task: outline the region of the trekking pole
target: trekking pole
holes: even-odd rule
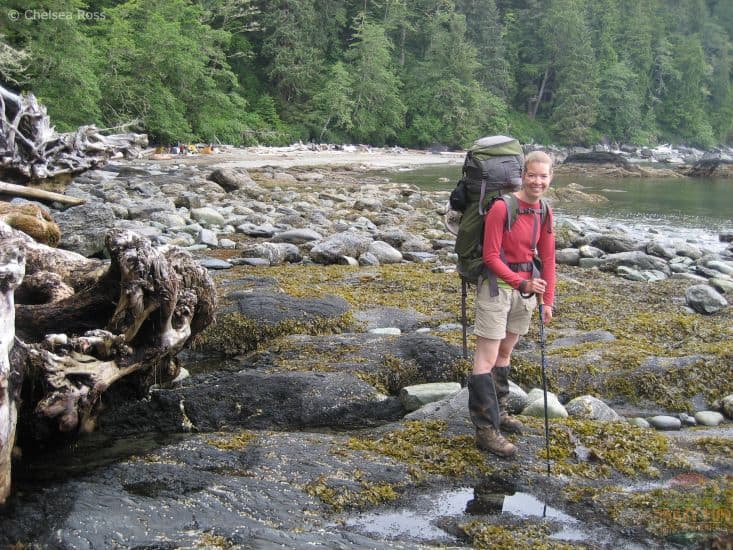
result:
[[[468,360],[467,332],[467,314],[466,310],[467,290],[467,283],[465,279],[461,276],[461,307],[462,329],[463,357],[464,359]]]
[[[543,312],[544,308],[543,299],[543,294],[538,294],[538,307],[540,324],[539,329],[541,357],[541,368],[544,402],[544,421],[546,445],[547,465],[547,475],[551,476],[550,465],[550,452],[549,433],[548,410],[548,396],[546,370],[546,357]]]

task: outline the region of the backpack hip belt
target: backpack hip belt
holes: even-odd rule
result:
[[[533,269],[535,266],[534,262],[528,261],[529,262],[517,263],[508,263],[506,264],[512,271],[517,272],[533,272]]]

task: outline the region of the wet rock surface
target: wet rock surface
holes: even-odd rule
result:
[[[724,245],[705,253],[656,234],[657,247],[649,247],[599,220],[570,220],[562,235],[573,249],[605,260],[603,267],[560,266],[557,319],[546,329],[548,378],[560,418],[550,421],[550,476],[547,467],[537,326],[518,345],[510,378],[519,384],[511,409],[520,411],[536,395],[539,417],[524,416],[525,434],[508,436],[521,450],[511,462],[475,451],[465,389],[410,413],[398,399],[402,387],[439,382],[464,383],[471,364],[462,359],[458,276],[451,272],[451,247],[437,215],[444,197],[323,167],[278,171],[197,165],[161,166],[140,165],[86,175],[72,185],[79,196],[104,197],[118,221],[138,227],[163,242],[188,246],[204,258],[228,262],[214,273],[220,298],[218,331],[236,327],[224,345],[214,337],[179,358],[194,374],[170,387],[157,387],[146,396],[109,395],[95,433],[45,453],[26,448],[11,503],[0,515],[0,545],[23,544],[45,548],[337,548],[530,547],[558,544],[603,548],[697,547],[732,529],[730,511],[731,463],[731,307],[696,313],[685,292],[695,284],[729,275]],[[631,418],[663,417],[680,429],[666,432],[631,425]],[[373,242],[384,242],[402,255],[401,263],[389,264],[397,255],[378,244],[383,260],[358,268]],[[717,426],[684,426],[680,415],[698,412],[708,421]],[[690,260],[679,269],[704,281],[670,277],[676,259]],[[707,524],[669,510],[708,510]],[[280,242],[297,247],[298,255],[280,254],[264,245]],[[204,229],[214,232],[217,244],[201,244]],[[632,267],[643,276],[624,278],[621,267]],[[94,249],[94,233],[75,247]],[[367,333],[378,328],[399,330],[393,336]],[[246,323],[228,326],[224,321],[234,314]],[[357,258],[357,266],[339,265],[341,257]],[[256,255],[260,265],[234,261]],[[220,247],[223,238],[232,238],[236,248]],[[248,341],[247,346],[229,346],[232,338]],[[653,269],[663,274],[649,283]],[[334,234],[342,236],[316,249]]]

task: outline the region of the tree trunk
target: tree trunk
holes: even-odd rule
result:
[[[545,92],[545,89],[549,75],[549,68],[547,68],[544,73],[537,96],[530,101],[529,116],[531,119],[535,119],[538,111],[539,105]]]

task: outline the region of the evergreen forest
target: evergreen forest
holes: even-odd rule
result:
[[[644,145],[671,143],[706,148],[733,143],[733,0],[65,0],[0,0],[0,81],[10,91],[32,93],[45,105],[57,131],[69,131],[87,123],[114,129],[131,122],[130,130],[148,133],[153,144],[180,142],[279,145],[298,141],[459,148],[486,134],[510,134],[525,143],[587,145],[602,142]]]

